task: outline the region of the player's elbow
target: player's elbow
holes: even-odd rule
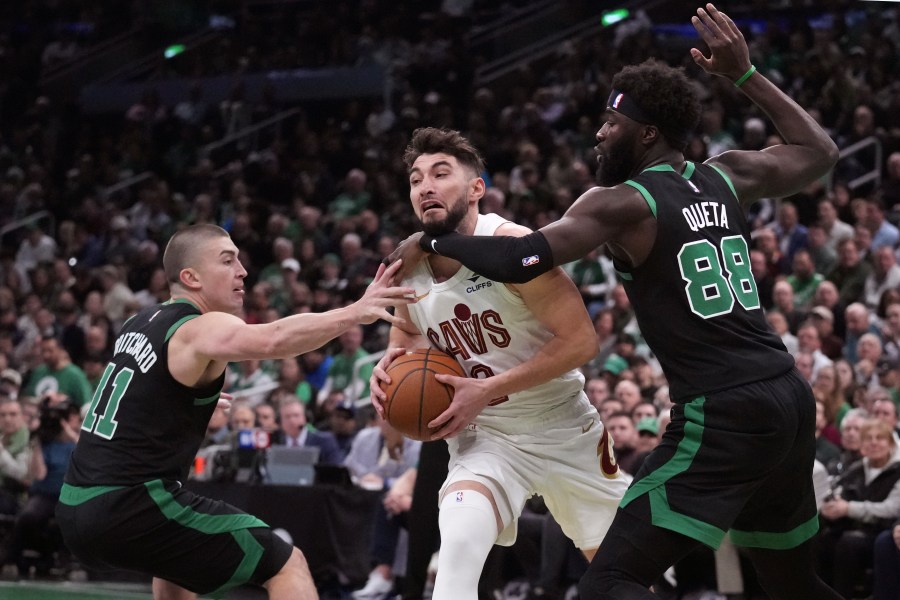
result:
[[[594,358],[598,351],[599,345],[599,339],[594,329],[584,331],[579,337],[575,350],[577,352],[578,364],[582,365],[588,362]]]
[[[840,151],[837,145],[830,137],[826,137],[823,144],[823,161],[827,166],[826,171],[829,171],[834,168],[840,157]]]

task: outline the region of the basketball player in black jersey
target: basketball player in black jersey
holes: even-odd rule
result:
[[[604,123],[597,135],[600,185],[584,193],[560,220],[522,238],[451,235],[411,239],[398,250],[409,268],[416,260],[414,247],[455,258],[481,275],[499,281],[524,281],[582,256],[603,243],[611,252],[644,336],[664,369],[676,407],[662,443],[646,460],[622,502],[614,522],[579,587],[582,600],[656,598],[648,589],[667,568],[701,544],[716,548],[728,531],[734,544],[745,545],[768,595],[779,600],[840,598],[816,576],[810,541],[818,529],[812,482],[815,407],[810,388],[794,369],[792,358],[766,324],[749,263],[749,227],[743,213],[758,198],[789,196],[830,171],[839,155],[835,144],[808,114],[751,66],[746,41],[731,19],[708,3],[691,21],[712,54],[708,59],[699,49],[690,50],[695,63],[709,73],[727,78],[771,118],[785,142],[761,151],[729,151],[698,165],[685,160],[683,152],[702,110],[693,87],[682,71],[651,61],[623,69],[614,79]],[[467,394],[468,380],[456,381],[456,395]]]
[[[320,314],[293,315],[264,325],[249,325],[235,315],[243,306],[245,270],[238,259],[238,250],[226,231],[214,225],[197,225],[176,233],[168,243],[163,260],[172,295],[170,301],[143,310],[125,323],[114,345],[114,352],[88,408],[61,494],[57,515],[67,546],[87,567],[124,568],[152,575],[154,599],[183,600],[250,582],[265,586],[271,599],[310,600],[318,597],[304,554],[277,537],[265,523],[220,501],[200,497],[182,488],[222,389],[227,362],[249,359],[289,358],[316,348],[357,324],[394,319],[387,307],[410,302],[414,290],[390,286],[397,268],[381,268],[361,299],[352,305]]]

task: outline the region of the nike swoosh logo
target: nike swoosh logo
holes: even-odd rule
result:
[[[436,241],[437,240],[433,239],[431,241],[431,248],[434,253],[439,254],[439,253],[436,248]]]
[[[430,290],[421,295],[418,295],[415,297],[416,301],[419,301],[423,299],[429,295],[430,294]]]
[[[586,426],[582,426],[582,434],[586,433],[591,430],[594,425],[594,420],[591,420],[589,424],[585,427]]]

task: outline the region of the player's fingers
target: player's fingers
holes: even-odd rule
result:
[[[435,430],[435,434],[440,434],[443,427],[451,422],[453,418],[452,406],[430,421],[427,425],[430,429]]]
[[[385,310],[380,314],[380,318],[398,327],[402,327],[406,323],[405,319],[394,315],[390,313]]]
[[[455,388],[463,378],[454,375],[444,374],[439,373],[435,375],[435,379],[439,382],[444,384],[449,385]]]
[[[381,387],[381,382],[384,380],[381,380],[377,377],[373,375],[370,379],[369,383],[370,395],[372,399],[377,398],[382,400],[387,397]]]
[[[726,14],[719,12],[724,28],[731,33],[734,37],[743,37],[743,34],[733,20]]]
[[[412,288],[398,287],[388,287],[375,290],[370,294],[371,301],[381,306],[386,306],[398,304],[408,304],[416,300],[416,296],[415,292]]]
[[[703,8],[697,8],[697,16],[706,28],[709,34],[713,37],[718,37],[721,32],[721,30],[718,24],[708,11]]]
[[[407,351],[405,347],[397,347],[391,348],[386,351],[385,357],[389,357],[390,361],[388,362],[393,362],[396,358],[406,353]]]
[[[387,281],[391,280],[396,274],[402,265],[403,261],[398,258],[389,265],[385,266],[382,262],[378,270],[382,273],[382,277]],[[383,269],[380,267],[384,267]]]
[[[387,267],[387,265],[383,263],[380,263],[375,275],[373,279],[374,283],[380,281]]]
[[[380,418],[385,419],[385,414],[383,405],[381,401],[373,397],[372,398],[372,404]]]
[[[386,376],[386,372],[389,366],[400,356],[406,353],[406,347],[394,347],[386,350],[385,353],[376,365],[375,370],[380,372]],[[388,376],[386,380],[390,380]]]
[[[456,436],[459,432],[455,428],[448,426],[436,431],[430,438],[430,441],[445,440],[449,439]]]
[[[710,59],[704,56],[704,55],[699,49],[695,48],[691,48],[690,53],[692,58],[696,64],[705,70],[707,70],[711,63]]]

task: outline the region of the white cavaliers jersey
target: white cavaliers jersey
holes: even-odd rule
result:
[[[531,359],[553,336],[534,316],[520,297],[504,284],[489,280],[464,266],[447,281],[436,283],[427,260],[422,260],[402,284],[414,288],[418,302],[407,306],[413,322],[432,345],[454,356],[470,377],[483,378],[504,372]],[[570,401],[583,391],[584,379],[579,371],[573,370],[547,382],[505,398],[495,399],[475,420],[476,424],[504,429],[503,422],[515,417],[534,417]],[[474,235],[493,235],[497,228],[508,221],[495,214],[479,215]]]

